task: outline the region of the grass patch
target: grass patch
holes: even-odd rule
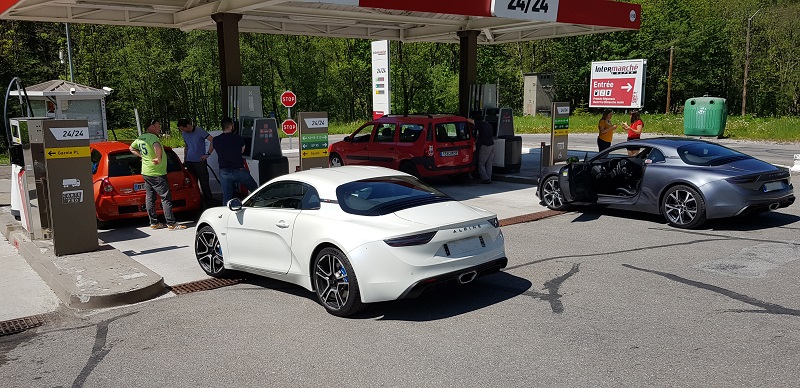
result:
[[[800,117],[761,118],[734,116],[728,116],[724,136],[733,139],[785,142],[795,142],[800,141]],[[645,124],[645,133],[669,136],[684,136],[683,115],[646,114],[641,116]],[[518,116],[514,117],[515,134],[541,134],[550,133],[551,123],[550,117],[538,116]],[[570,133],[596,133],[600,116],[586,113],[578,113],[570,116]],[[365,122],[329,122],[329,134],[350,134],[360,127]],[[179,129],[173,128],[170,135],[162,135],[162,141],[166,146],[175,147],[185,147]],[[137,138],[137,132],[135,128],[116,129],[117,139],[121,140],[125,139],[129,140]],[[621,113],[613,116],[612,121],[616,124],[629,120],[629,116]],[[625,131],[619,128],[614,136],[625,136]],[[280,137],[286,137],[281,131]],[[109,136],[114,139],[110,132]]]
[[[757,118],[728,115],[724,136],[732,139],[786,142],[800,142],[800,117]],[[645,124],[644,132],[668,136],[684,136],[684,120],[682,115],[647,114],[641,116]],[[550,118],[539,116],[514,117],[515,133],[550,133]],[[570,115],[570,133],[596,133],[599,116],[583,113]],[[622,114],[615,114],[611,120],[616,124],[629,120],[629,116]],[[624,136],[624,131],[618,128],[616,136]]]

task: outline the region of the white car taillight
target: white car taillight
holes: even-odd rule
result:
[[[394,247],[399,247],[408,246],[428,244],[437,232],[435,231],[432,232],[423,233],[414,235],[395,238],[384,240],[387,245]]]

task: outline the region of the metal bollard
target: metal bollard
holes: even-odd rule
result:
[[[541,142],[540,147],[540,170],[544,168],[551,165],[551,155],[550,157],[551,150],[551,146],[545,144],[545,142]]]

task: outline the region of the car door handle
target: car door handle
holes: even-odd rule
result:
[[[288,228],[289,226],[289,224],[282,220],[277,223],[276,224],[277,227],[282,228]]]

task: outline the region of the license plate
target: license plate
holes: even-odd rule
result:
[[[773,191],[782,190],[785,186],[783,181],[777,181],[773,182],[768,182],[763,185],[762,189],[764,192],[768,192]]]
[[[458,150],[454,150],[450,151],[441,151],[440,155],[443,157],[458,156]]]
[[[146,190],[145,189],[145,184],[143,183],[135,183],[133,186],[133,190],[136,191]]]
[[[444,246],[446,254],[449,256],[457,255],[472,251],[485,247],[485,244],[482,237],[477,236],[464,239],[453,241],[446,244]]]

